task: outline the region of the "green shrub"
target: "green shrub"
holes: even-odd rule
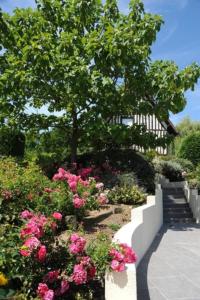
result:
[[[78,157],[77,162],[80,163],[84,166],[86,163],[90,165],[95,165],[100,168],[105,161],[108,161],[111,167],[121,171],[121,173],[134,173],[136,177],[138,184],[146,191],[151,193],[155,193],[155,182],[154,184],[155,177],[155,172],[152,164],[141,154],[135,151],[130,149],[120,150],[113,149],[99,152],[94,152],[83,154]],[[117,176],[112,175],[113,186],[118,183],[114,180]]]
[[[125,186],[130,187],[138,184],[138,180],[136,176],[133,172],[129,173],[124,173],[120,174],[117,176],[118,180],[118,185],[121,186]]]
[[[186,159],[182,158],[179,158],[177,157],[171,160],[177,163],[181,166],[182,170],[182,171],[189,172],[193,171],[195,167],[194,166],[192,162]]]
[[[0,155],[10,156],[8,155],[15,156],[23,157],[25,148],[25,135],[21,132],[18,130],[10,128],[6,126],[3,126],[0,130]]]
[[[108,196],[109,202],[115,204],[123,204],[136,205],[140,205],[144,203],[145,201],[146,195],[140,190],[138,186],[121,186],[123,187],[118,186],[109,191]]]
[[[33,163],[18,164],[13,158],[4,158],[0,160],[0,221],[3,223],[8,222],[12,224],[19,225],[19,214],[25,209],[37,211],[41,211],[44,213],[50,213],[54,211],[63,211],[64,215],[72,213],[73,209],[72,200],[71,201],[72,196],[69,191],[68,187],[62,182],[54,182],[50,180],[44,175],[39,167]]]
[[[190,187],[193,188],[198,189],[200,192],[200,165],[199,163],[194,171],[187,174],[187,180],[189,184]]]
[[[182,158],[186,159],[190,161],[195,165],[198,165],[196,164],[200,163],[200,132],[195,132],[197,133],[193,133],[185,137],[182,141],[178,154],[179,157]]]
[[[171,181],[182,181],[183,179],[182,173],[183,171],[181,165],[176,162],[172,161],[167,161],[156,158],[156,159],[153,160],[154,166],[156,173],[158,173],[163,175]]]

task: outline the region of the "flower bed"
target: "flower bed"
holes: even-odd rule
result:
[[[37,298],[46,300],[59,299],[97,299],[102,292],[104,274],[108,269],[117,272],[123,272],[127,264],[136,262],[136,256],[133,250],[125,243],[119,244],[111,242],[112,235],[121,225],[128,221],[128,214],[129,206],[108,205],[107,192],[105,191],[102,183],[88,177],[87,170],[82,170],[82,174],[73,174],[69,171],[60,168],[51,181],[43,175],[36,166],[21,166],[12,161],[7,160],[5,164],[10,165],[9,169],[4,168],[4,177],[0,180],[1,204],[0,208],[2,225],[0,239],[0,263],[2,272],[0,276],[0,298],[2,293],[4,299],[9,299],[11,294],[15,294],[15,299],[30,299]],[[75,223],[69,222],[70,217],[74,217]],[[92,219],[96,218],[96,222],[91,224]],[[110,214],[113,210],[118,214]],[[114,221],[109,224],[109,218]],[[121,212],[126,210],[126,214]]]

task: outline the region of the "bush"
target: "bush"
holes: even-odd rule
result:
[[[55,214],[48,216],[38,213],[39,214],[23,215],[24,225],[18,229],[17,242],[14,246],[15,240],[11,237],[12,230],[9,234],[10,239],[4,239],[4,242],[0,244],[0,256],[2,276],[9,279],[8,285],[11,289],[13,278],[16,283],[19,290],[24,293],[25,299],[32,299],[38,295],[38,299],[70,299],[75,300],[78,294],[86,297],[83,299],[96,299],[97,291],[97,284],[92,282],[98,278],[104,279],[105,270],[110,270],[120,272],[125,271],[125,263],[134,263],[136,259],[135,253],[131,248],[124,244],[116,244],[112,243],[103,235],[96,240],[91,241],[87,244],[85,238],[79,234],[67,232],[65,242],[57,236],[57,228],[60,226],[62,215]],[[43,297],[48,292],[52,297]]]
[[[153,160],[154,165],[155,169],[156,172],[163,175],[171,181],[183,181],[184,179],[182,175],[183,170],[182,169],[181,165],[176,162],[172,161],[167,161],[156,158],[156,159]]]
[[[94,165],[100,169],[106,162],[114,171],[113,176],[108,176],[111,180],[108,187],[112,187],[118,183],[118,179],[116,178],[119,173],[118,170],[122,173],[126,172],[127,173],[134,173],[138,184],[146,191],[150,193],[155,193],[155,182],[154,184],[155,176],[155,172],[153,166],[142,154],[138,153],[133,150],[129,149],[122,150],[118,150],[108,150],[99,152],[91,153],[87,153],[79,156],[77,160],[78,164],[82,164],[84,166],[86,161],[90,165]],[[104,182],[106,185],[106,180]]]
[[[80,220],[83,218],[87,209],[98,209],[99,205],[105,204],[107,200],[106,194],[103,193],[103,186],[101,183],[99,189],[96,186],[96,182],[94,179],[86,180],[81,179],[81,176],[77,176],[61,168],[60,168],[58,173],[54,176],[53,181],[46,177],[42,172],[38,166],[33,163],[21,164],[17,163],[14,159],[10,158],[0,159],[0,221],[3,223],[8,222],[14,225],[20,225],[19,214],[24,210],[28,210],[37,212],[41,211],[46,214],[50,214],[54,211],[61,211],[64,217],[73,214]]]
[[[23,157],[25,148],[25,135],[21,132],[15,129],[10,128],[6,126],[5,126],[0,129],[0,155],[10,156],[8,155],[15,156]]]
[[[178,154],[179,157],[182,158],[186,159],[190,161],[195,165],[198,165],[196,164],[200,163],[200,132],[195,132],[197,133],[193,133],[185,137],[182,141]]]
[[[193,171],[195,167],[194,166],[192,162],[186,159],[175,157],[177,158],[173,158],[172,161],[178,163],[181,167],[183,172],[189,172]]]
[[[0,219],[2,223],[8,222],[12,224],[18,225],[20,212],[26,209],[30,210],[41,211],[45,213],[49,213],[55,210],[61,210],[67,212],[70,208],[70,196],[68,188],[62,183],[51,182],[42,172],[37,165],[32,163],[28,164],[17,163],[14,159],[10,158],[0,159]]]
[[[142,205],[145,201],[146,195],[137,187],[139,186],[121,186],[123,187],[118,186],[116,187],[114,187],[110,192],[109,190],[108,196],[109,202],[115,204],[119,204],[138,205]]]
[[[199,163],[194,171],[187,174],[187,180],[189,184],[190,187],[195,189],[199,189],[197,190],[200,191],[200,165]]]

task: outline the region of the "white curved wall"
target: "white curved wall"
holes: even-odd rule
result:
[[[133,248],[137,255],[138,259],[136,265],[134,264],[127,265],[126,271],[120,273],[112,272],[106,274],[105,281],[105,296],[106,300],[137,300],[136,268],[139,263],[150,246],[156,235],[163,223],[163,211],[162,190],[160,185],[158,185],[155,196],[147,196],[147,204],[139,207],[132,210],[131,215],[131,222],[122,227],[114,236],[114,240],[122,243],[126,243]]]

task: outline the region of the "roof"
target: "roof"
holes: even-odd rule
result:
[[[168,131],[168,133],[175,136],[179,135],[179,134],[175,127],[169,118],[168,120],[163,122],[162,120],[161,122],[162,126]]]

